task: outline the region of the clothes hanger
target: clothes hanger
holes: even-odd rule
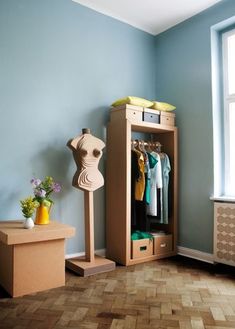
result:
[[[141,152],[143,152],[142,145],[142,141],[137,139],[135,140],[137,144],[136,147],[136,149]]]
[[[161,153],[161,148],[162,146],[160,142],[156,142],[155,146],[156,148],[157,153]]]
[[[146,142],[144,140],[140,140],[140,150],[145,153],[146,152],[145,145]]]
[[[136,150],[136,140],[131,140],[131,150]]]
[[[147,143],[147,147],[146,151],[150,153],[152,152],[152,142],[148,141],[149,142],[145,142]]]

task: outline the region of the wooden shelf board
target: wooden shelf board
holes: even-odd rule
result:
[[[132,131],[137,131],[137,132],[141,131],[141,132],[160,133],[164,133],[173,132],[178,129],[176,128],[178,127],[159,124],[158,124],[147,122],[143,121],[145,122],[133,122],[131,123],[131,127]]]
[[[54,221],[50,221],[50,223],[46,225],[36,225],[31,229],[24,229],[23,222],[19,220],[15,221],[10,220],[8,221],[4,221],[0,222],[0,241],[8,245],[37,242],[42,241],[46,241],[59,239],[63,239],[71,237],[75,235],[75,228],[68,225],[64,224]]]
[[[171,252],[159,255],[154,255],[147,257],[134,259],[130,259],[127,265],[133,265],[145,262],[147,262],[159,259],[170,257],[175,255],[178,253],[175,251],[173,251]]]

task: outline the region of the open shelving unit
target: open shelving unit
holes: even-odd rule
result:
[[[127,115],[113,115],[111,110],[111,119],[108,125],[107,132],[107,154],[106,177],[106,257],[126,266],[171,256],[177,253],[177,216],[178,192],[177,194],[178,172],[177,164],[178,151],[177,147],[178,133],[177,127],[142,121],[139,116],[136,119],[134,111],[131,116],[128,113],[129,109],[124,109]],[[163,146],[163,151],[168,154],[171,164],[171,196],[172,203],[171,216],[169,219],[169,224],[157,224],[161,230],[163,225],[167,234],[172,235],[172,248],[166,252],[152,255],[147,257],[132,259],[131,256],[131,141],[133,132],[151,134],[151,138],[160,142]]]

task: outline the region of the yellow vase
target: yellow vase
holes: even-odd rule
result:
[[[35,224],[38,225],[44,225],[49,224],[50,220],[49,211],[50,213],[50,207],[49,207],[45,205],[41,204],[37,209],[36,213]]]

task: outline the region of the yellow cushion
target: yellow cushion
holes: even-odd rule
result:
[[[136,106],[149,107],[153,106],[153,102],[150,101],[145,99],[133,96],[127,96],[127,97],[119,99],[112,104],[113,108],[114,107],[126,104],[134,105]]]
[[[153,105],[151,108],[156,110],[165,111],[171,111],[176,109],[176,107],[168,103],[162,102],[153,101],[154,104]]]

